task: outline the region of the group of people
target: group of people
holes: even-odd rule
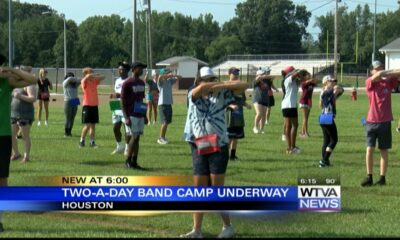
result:
[[[202,67],[187,95],[188,108],[184,132],[184,138],[189,144],[192,157],[194,184],[198,186],[223,186],[229,160],[237,160],[236,150],[238,140],[244,138],[245,121],[243,112],[245,108],[251,109],[251,105],[247,104],[245,92],[249,85],[239,79],[240,70],[234,67],[229,70],[229,80],[224,82],[217,81],[217,77],[209,67]],[[180,77],[175,75],[167,68],[152,72],[151,79],[147,80],[147,73],[142,81],[142,77],[147,65],[136,61],[132,64],[120,61],[118,69],[120,78],[116,80],[114,91],[110,96],[111,100],[120,102],[120,108],[112,111],[113,130],[117,145],[112,154],[125,153],[126,158],[125,163],[126,168],[143,169],[138,163],[140,137],[143,133],[145,124],[153,125],[159,112],[161,123],[160,135],[156,142],[160,144],[168,144],[166,137],[167,128],[172,120],[172,87]],[[35,85],[39,83],[39,92],[49,91],[51,84],[45,76],[45,70],[39,72],[39,79],[30,73],[29,67],[19,69],[0,67],[0,103],[2,116],[10,116],[0,118],[0,186],[6,186],[9,173],[10,160],[21,158],[15,143],[17,132],[21,129],[23,138],[29,137],[29,129],[32,124],[34,115],[33,104],[37,99],[44,102],[49,99],[49,95],[36,93]],[[400,70],[385,71],[382,63],[375,61],[371,70],[371,77],[366,80],[366,87],[370,106],[366,123],[367,147],[366,158],[367,176],[360,185],[364,187],[373,185],[372,177],[373,153],[377,140],[381,155],[381,163],[380,180],[375,184],[384,185],[388,159],[388,151],[391,147],[391,122],[393,118],[391,110],[391,90],[397,87]],[[319,83],[306,71],[289,66],[281,70],[283,99],[281,106],[283,121],[283,136],[287,143],[287,154],[297,154],[302,151],[296,144],[298,124],[298,89],[303,88],[300,103],[304,118],[300,136],[309,137],[308,120],[313,89]],[[78,87],[82,88],[83,95],[82,120],[83,126],[79,146],[85,148],[85,138],[89,131],[91,147],[97,147],[95,140],[95,127],[99,120],[97,87],[105,76],[96,73],[90,68],[83,68],[83,79],[76,78],[73,73],[68,73],[63,82],[64,92],[65,136],[70,136],[80,100],[78,96]],[[327,167],[331,165],[330,157],[338,142],[338,131],[335,123],[336,111],[336,100],[345,92],[331,75],[323,76],[319,105],[321,109],[320,122],[323,138],[320,167]],[[256,112],[253,130],[255,134],[263,133],[265,124],[269,122],[269,116],[274,103],[273,91],[279,91],[273,84],[270,67],[257,70],[253,93],[253,102]],[[203,220],[203,213],[193,213],[193,229],[180,237],[202,237],[201,229]],[[234,237],[234,230],[228,214],[221,214],[223,226],[219,237]],[[125,128],[125,143],[122,143],[121,126]],[[29,152],[23,156],[23,161],[29,161]],[[30,140],[25,143],[25,149],[30,149]],[[3,229],[0,212],[0,232]],[[45,122],[47,126],[48,113]]]

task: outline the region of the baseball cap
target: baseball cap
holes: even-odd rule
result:
[[[241,71],[239,69],[235,67],[231,67],[228,72],[230,74],[235,74],[235,75],[239,73]]]
[[[161,75],[166,74],[172,72],[171,69],[166,68],[162,68],[161,70],[160,68],[160,73]]]
[[[372,67],[374,69],[381,67],[385,67],[384,66],[380,61],[376,60],[374,62],[373,60]]]
[[[266,73],[271,72],[271,68],[267,66],[267,67],[264,68],[264,69]]]
[[[133,62],[131,66],[131,69],[133,69],[137,67],[139,67],[146,68],[147,66],[147,65],[140,62]]]
[[[292,66],[288,66],[286,67],[282,70],[285,74],[287,74],[292,72],[296,69]]]
[[[323,77],[322,82],[324,84],[329,81],[334,81],[335,80],[331,75],[327,75]]]
[[[258,71],[257,69],[256,75],[261,75],[266,73],[267,72],[263,69],[259,69]]]
[[[217,78],[214,73],[210,67],[202,67],[200,70],[200,78],[205,79]]]
[[[132,68],[131,67],[128,63],[124,61],[125,62],[118,62],[118,67],[123,67],[123,68],[128,71]]]

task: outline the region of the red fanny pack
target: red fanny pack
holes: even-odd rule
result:
[[[209,134],[197,138],[195,139],[195,143],[197,147],[197,151],[199,155],[204,155],[220,151],[220,147],[218,145],[218,138],[217,134]]]
[[[40,95],[41,99],[48,99],[50,96],[49,92],[41,92]]]

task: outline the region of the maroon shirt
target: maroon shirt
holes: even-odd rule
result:
[[[313,83],[305,83],[301,84],[302,91],[302,95],[299,102],[301,103],[299,104],[305,104],[310,106],[311,108],[312,104],[312,96],[315,84]]]
[[[135,117],[142,118],[144,117],[145,113],[138,113],[134,112],[134,106],[135,102],[143,102],[143,100],[145,96],[145,84],[143,80],[139,79],[128,78],[130,79],[126,80],[125,80],[122,86],[121,93],[121,99],[123,110],[122,108],[123,112],[127,114],[127,116],[131,116]]]

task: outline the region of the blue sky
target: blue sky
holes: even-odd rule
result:
[[[23,2],[35,3],[48,5],[52,8],[60,13],[64,13],[67,19],[71,19],[79,24],[89,16],[118,14],[127,19],[132,19],[133,4],[133,0],[25,0],[20,1]],[[202,14],[211,13],[216,21],[221,25],[226,21],[234,17],[236,4],[245,0],[152,0],[152,6],[153,10],[162,11],[178,12],[186,15],[190,15],[196,17]],[[308,30],[315,38],[318,33],[318,29],[313,27],[315,21],[315,17],[325,14],[334,9],[335,4],[334,0],[294,0],[294,4],[301,4],[306,5],[309,11],[313,10],[310,24]],[[399,6],[396,0],[377,0],[377,12],[384,12],[390,10],[396,10]],[[342,0],[341,5],[347,5],[352,10],[358,5],[370,4],[371,11],[374,11],[374,4],[375,0]],[[143,6],[143,0],[137,0],[139,11]]]

